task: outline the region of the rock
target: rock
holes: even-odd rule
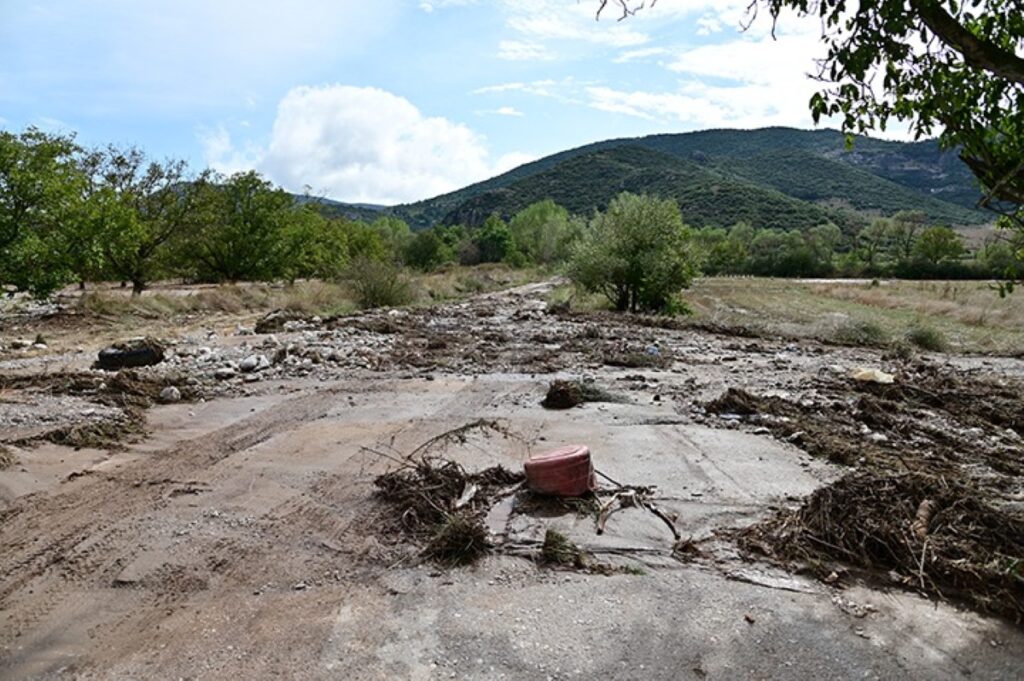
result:
[[[254,354],[246,357],[239,363],[239,369],[243,372],[247,373],[266,368],[270,365],[270,363],[266,356],[261,354],[260,355]]]
[[[44,343],[34,343],[31,347],[36,350],[45,350],[49,347]]]
[[[15,339],[11,341],[11,347],[15,349],[23,349],[30,348],[33,344],[33,340],[23,339]]]
[[[169,404],[179,402],[181,399],[181,394],[179,389],[174,386],[167,386],[160,391],[158,399],[162,403]]]
[[[159,341],[149,337],[144,337],[121,342],[105,348],[98,353],[97,367],[106,370],[117,370],[122,368],[148,366],[154,365],[164,361],[165,348]]]
[[[303,314],[294,311],[284,310],[274,310],[266,315],[257,322],[255,326],[255,332],[258,334],[266,334],[284,330],[287,324],[291,322],[299,321],[303,319]]]
[[[217,379],[224,380],[229,379],[234,377],[237,373],[236,369],[230,366],[225,366],[217,369],[214,374]]]

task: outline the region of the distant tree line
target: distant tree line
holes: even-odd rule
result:
[[[30,129],[18,134],[0,131],[0,282],[8,291],[25,290],[41,297],[73,282],[120,281],[138,295],[157,279],[175,278],[193,282],[292,281],[299,278],[335,279],[373,270],[368,261],[429,272],[453,264],[505,263],[514,267],[539,266],[565,269],[587,288],[605,293],[614,306],[624,309],[663,309],[672,302],[665,290],[682,287],[697,273],[799,277],[818,276],[887,276],[943,278],[1021,278],[1021,243],[993,239],[971,254],[953,229],[929,224],[922,213],[904,212],[874,221],[852,238],[832,224],[809,226],[807,230],[779,231],[741,223],[728,229],[687,227],[674,202],[622,194],[603,212],[577,217],[550,200],[534,203],[505,220],[493,214],[478,229],[443,225],[413,233],[404,221],[385,215],[369,223],[328,216],[313,198],[300,201],[252,171],[227,176],[208,170],[193,173],[183,161],[152,159],[136,147],[85,149],[72,136]]]

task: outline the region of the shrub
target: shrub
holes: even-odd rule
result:
[[[674,201],[622,193],[610,203],[608,211],[595,217],[576,250],[569,269],[570,276],[586,290],[602,294],[620,311],[664,311],[676,293],[688,286],[696,274],[700,255],[694,245],[691,233],[684,225],[678,207]]]
[[[942,352],[946,350],[948,345],[944,335],[936,329],[922,326],[916,326],[907,331],[906,340],[910,343],[919,348],[927,351],[938,352]]]
[[[884,346],[888,341],[888,335],[883,328],[873,321],[850,321],[838,326],[833,335],[833,340],[843,345],[864,346]]]
[[[354,259],[348,269],[347,278],[355,296],[357,304],[363,309],[406,305],[412,302],[414,298],[412,283],[403,271],[394,264],[365,258]]]

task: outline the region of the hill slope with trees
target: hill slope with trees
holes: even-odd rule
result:
[[[604,209],[620,192],[643,193],[676,200],[687,223],[697,225],[729,226],[738,222],[745,222],[767,228],[800,229],[831,221],[836,217],[823,208],[792,198],[772,189],[757,185],[665,154],[634,146],[621,146],[597,151],[567,159],[551,168],[516,181],[509,185],[484,192],[462,202],[443,217],[442,223],[474,226],[483,223],[490,214],[509,216],[538,201],[551,199],[575,214],[587,216]]]
[[[478,215],[482,207],[492,204],[502,210],[513,205],[496,198],[507,190],[516,195],[523,190],[522,181],[560,168],[559,172],[574,172],[579,166],[566,163],[574,159],[625,147],[653,151],[710,170],[726,180],[757,186],[798,200],[847,205],[855,209],[889,215],[899,210],[922,210],[934,221],[958,225],[981,224],[993,220],[990,214],[974,208],[980,196],[975,178],[954,152],[943,152],[934,139],[911,143],[856,137],[852,148],[847,149],[845,135],[835,130],[804,130],[777,127],[752,130],[715,130],[607,140],[550,155],[495,177],[428,200],[391,207],[384,210],[418,229],[438,224],[453,216]],[[732,213],[711,216],[710,224],[728,224]],[[664,182],[655,187],[629,186],[630,190],[656,193],[663,188]],[[361,214],[360,207],[334,206],[337,213]],[[799,209],[820,216],[821,206]],[[643,160],[635,151],[629,165],[636,166]],[[678,169],[676,180],[695,171]],[[566,206],[558,197],[531,195],[535,199],[552,198]],[[567,186],[575,182],[567,177],[556,184]],[[553,180],[549,174],[542,182],[549,185]],[[653,169],[663,169],[663,158]]]

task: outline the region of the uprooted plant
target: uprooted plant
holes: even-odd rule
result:
[[[422,545],[422,556],[443,564],[456,565],[471,563],[486,554],[492,548],[483,521],[489,510],[498,499],[514,492],[525,476],[521,473],[511,471],[499,465],[470,474],[457,462],[445,458],[437,452],[449,446],[466,442],[471,434],[515,436],[498,421],[481,419],[431,438],[407,454],[403,455],[366,449],[371,453],[395,462],[398,466],[374,479],[377,494],[393,509],[390,528],[398,536],[406,537]]]

